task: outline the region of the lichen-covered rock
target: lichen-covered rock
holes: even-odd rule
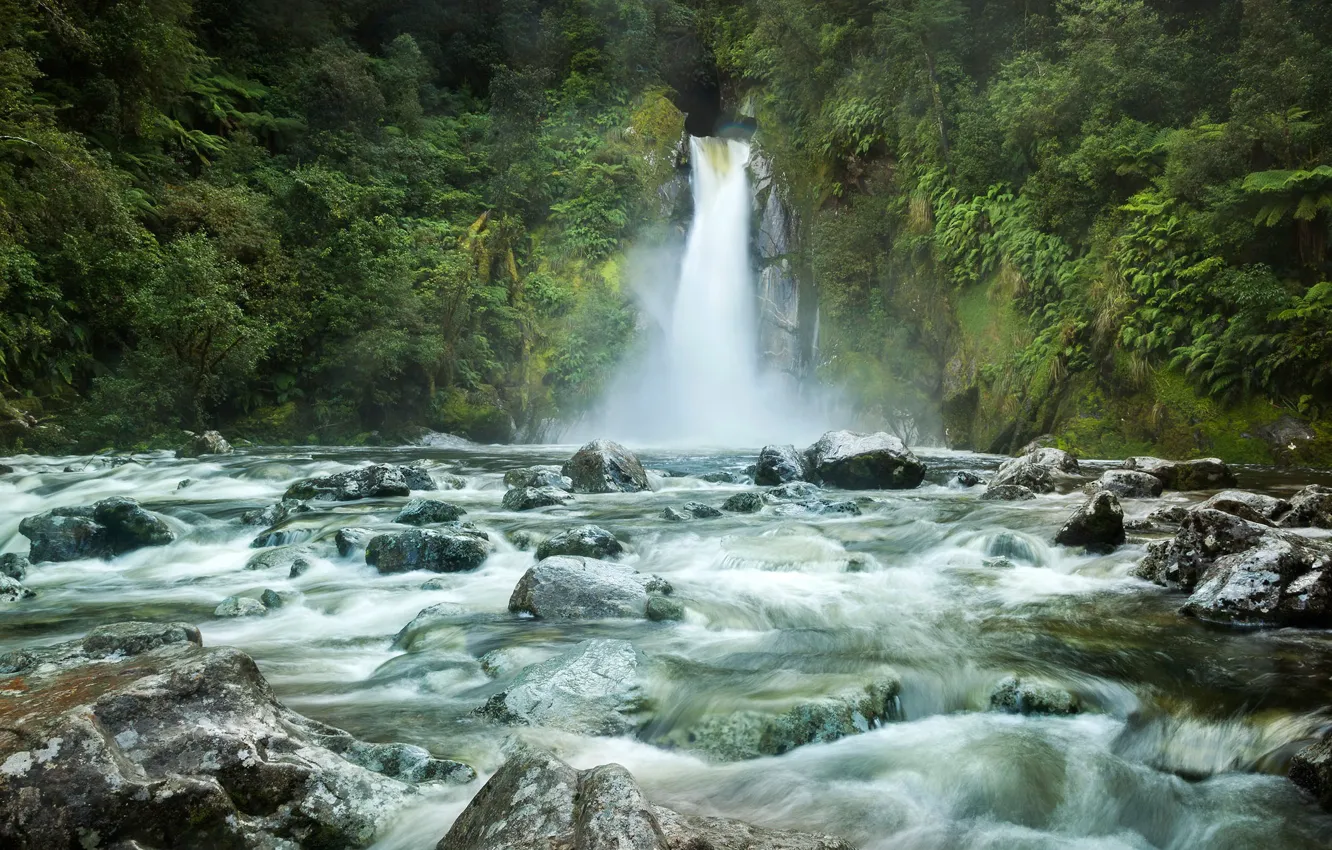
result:
[[[7,553],[0,556],[0,575],[6,576],[17,581],[21,581],[25,579],[28,571],[32,565],[27,557],[16,553]]]
[[[924,479],[926,467],[906,446],[900,439],[886,433],[863,434],[847,431],[833,431],[825,434],[804,453],[811,481],[850,489],[910,489],[919,486]]]
[[[681,510],[671,507],[666,507],[661,514],[661,518],[670,522],[684,522],[693,519],[692,515],[687,514]]]
[[[1109,551],[1125,542],[1124,517],[1122,508],[1117,497],[1111,492],[1102,490],[1093,494],[1070,517],[1055,536],[1055,543],[1066,546],[1081,546],[1093,551]]]
[[[0,701],[0,722],[10,734],[0,736],[0,845],[18,850],[76,847],[205,848],[227,850],[288,846],[324,850],[365,847],[417,793],[415,787],[389,775],[429,775],[463,782],[472,778],[470,768],[423,755],[419,748],[359,742],[343,732],[296,715],[279,704],[251,659],[235,649],[202,649],[191,626],[129,624],[97,630],[83,641],[29,652],[22,684]]]
[[[1228,513],[1212,510],[1195,510],[1186,513],[1174,539],[1149,544],[1147,555],[1133,571],[1135,575],[1171,589],[1192,592],[1203,574],[1218,558],[1245,551],[1255,546],[1264,532],[1263,527]]]
[[[1010,676],[1001,681],[990,694],[990,707],[995,710],[1016,714],[1072,715],[1079,712],[1080,706],[1076,697],[1066,690],[1051,684],[1027,680],[1014,676]]]
[[[365,547],[375,534],[374,530],[358,527],[347,527],[339,530],[335,536],[335,546],[340,556],[349,557]]]
[[[641,724],[644,699],[640,679],[644,661],[630,642],[622,640],[587,640],[548,660],[524,668],[506,689],[492,697],[477,713],[503,724],[550,727],[585,735],[617,736],[631,733]]]
[[[506,492],[502,499],[502,505],[506,510],[517,511],[528,511],[547,507],[562,506],[567,504],[573,500],[573,496],[563,490],[551,487],[533,488],[515,488]]]
[[[721,511],[709,505],[694,501],[685,504],[682,509],[687,515],[694,519],[713,519],[722,517],[723,515]]]
[[[559,466],[544,465],[508,471],[504,476],[504,483],[510,488],[518,489],[550,487],[568,492],[573,492],[573,480],[561,473]]]
[[[981,496],[981,500],[992,501],[1022,501],[1035,499],[1036,495],[1031,489],[1023,485],[1009,484],[994,485],[992,482]]]
[[[546,619],[644,618],[650,593],[670,594],[670,585],[661,578],[641,574],[627,566],[585,557],[561,557],[546,558],[526,572],[515,587],[508,605],[509,611]]]
[[[281,570],[287,572],[290,578],[298,578],[314,566],[313,557],[309,551],[299,547],[286,546],[259,552],[251,557],[245,565],[245,570]]]
[[[646,472],[635,455],[623,446],[608,440],[596,440],[582,447],[561,469],[561,474],[571,479],[574,492],[592,494],[622,492],[637,492],[651,489]]]
[[[1332,811],[1332,734],[1296,753],[1292,760],[1288,775],[1291,781],[1311,794],[1323,808]]]
[[[722,510],[734,513],[756,513],[763,509],[764,503],[763,495],[755,492],[744,492],[732,495],[723,503]]]
[[[309,505],[300,500],[284,498],[277,503],[262,509],[249,511],[243,514],[241,518],[242,523],[246,525],[267,527],[271,528],[279,525],[300,514],[307,513],[312,510]]]
[[[1123,464],[1123,469],[1144,472],[1159,478],[1167,489],[1183,491],[1216,489],[1237,486],[1236,476],[1224,462],[1216,458],[1208,458],[1182,462],[1150,457],[1129,457]]]
[[[162,518],[141,508],[136,500],[123,497],[113,497],[85,507],[59,508],[22,520],[18,530],[31,541],[30,559],[34,562],[53,562],[92,558],[112,557],[141,547],[165,545],[176,539],[174,533]]]
[[[770,445],[764,447],[760,453],[754,477],[755,483],[761,486],[776,486],[807,479],[809,472],[805,457],[792,445]]]
[[[479,568],[493,550],[488,534],[471,528],[459,526],[451,529],[415,529],[405,532],[382,534],[371,539],[367,545],[365,555],[366,563],[386,574],[425,570],[436,572],[463,572]]]
[[[1055,448],[1041,448],[1032,452],[1004,462],[991,480],[988,489],[994,490],[1000,487],[1017,485],[1026,488],[1034,493],[1053,493],[1058,479],[1077,474],[1080,469],[1077,460],[1065,451]]]
[[[550,754],[516,740],[506,747],[507,761],[474,798],[437,846],[436,850],[650,850],[853,850],[851,845],[835,837],[805,833],[770,831],[729,819],[687,816],[650,804],[627,771],[618,765],[606,765],[579,773]]]
[[[649,621],[660,622],[682,621],[685,617],[685,606],[678,600],[668,596],[656,594],[650,596],[645,608],[645,616]]]
[[[177,450],[176,455],[177,459],[188,459],[197,458],[207,455],[224,455],[233,453],[233,447],[216,431],[207,431],[202,434],[195,435],[183,446]]]
[[[237,618],[263,616],[268,613],[268,609],[261,601],[252,598],[236,596],[231,596],[224,599],[214,610],[214,616],[221,618]]]
[[[1282,499],[1265,495],[1235,490],[1225,490],[1214,495],[1199,505],[1197,509],[1209,509],[1222,511],[1260,524],[1273,525],[1274,521],[1292,509],[1292,504]]]
[[[773,713],[750,710],[735,711],[708,717],[687,731],[685,746],[724,760],[741,760],[780,755],[798,747],[813,743],[825,743],[869,731],[900,718],[899,696],[902,684],[896,676],[886,676],[858,690],[830,697],[800,702],[781,712]]]
[[[823,492],[818,486],[805,482],[792,482],[769,490],[765,495],[766,500],[777,503],[786,502],[800,502],[818,499]]]
[[[428,472],[419,467],[376,464],[340,473],[308,479],[292,485],[286,492],[284,498],[302,500],[339,501],[352,501],[370,498],[380,498],[408,496],[412,490],[432,491],[437,489]]]
[[[1309,485],[1298,492],[1290,500],[1291,509],[1277,520],[1279,526],[1288,528],[1313,527],[1332,530],[1332,488],[1320,485]]]
[[[613,533],[594,525],[585,525],[561,532],[542,542],[535,551],[538,561],[557,556],[581,556],[606,560],[616,558],[625,552],[624,547]]]
[[[466,511],[457,505],[436,500],[424,499],[411,499],[402,509],[395,518],[396,523],[419,526],[454,522],[466,515]]]
[[[36,597],[36,592],[28,588],[17,580],[8,576],[0,575],[0,603],[14,603]]]
[[[1164,485],[1160,479],[1147,473],[1131,470],[1116,469],[1106,471],[1099,479],[1088,486],[1088,492],[1108,491],[1120,498],[1141,499],[1160,497],[1164,489]]]

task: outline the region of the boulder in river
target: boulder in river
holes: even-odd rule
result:
[[[833,431],[825,434],[804,453],[811,481],[849,489],[911,489],[921,485],[927,468],[898,438],[883,432],[864,434],[847,431]]]
[[[506,510],[517,511],[526,511],[549,507],[563,506],[573,501],[573,496],[567,492],[553,487],[541,488],[520,488],[508,490],[502,498],[502,505]]]
[[[1291,509],[1278,520],[1278,525],[1287,528],[1312,527],[1332,530],[1332,487],[1317,485],[1309,485],[1298,492],[1290,500]]]
[[[28,588],[19,581],[8,576],[0,575],[0,602],[7,603],[15,603],[36,597],[36,592]]]
[[[658,577],[641,574],[627,566],[591,558],[559,556],[545,559],[527,571],[515,587],[508,605],[510,612],[529,614],[540,619],[577,619],[644,618],[650,594],[657,593],[669,595],[672,589],[669,583]]]
[[[413,489],[431,491],[437,489],[428,472],[419,467],[375,464],[339,473],[307,479],[294,484],[286,490],[285,498],[303,500],[338,501],[352,501],[370,498],[407,497]]]
[[[586,444],[565,463],[561,470],[561,474],[571,479],[574,492],[589,494],[644,491],[650,489],[647,473],[635,455],[620,444],[602,439]]]
[[[795,481],[803,481],[807,479],[809,471],[806,459],[793,445],[768,445],[761,450],[757,464],[754,478],[757,485],[764,486],[776,486]]]
[[[1064,689],[1052,684],[1022,679],[1016,676],[1009,676],[1001,681],[990,694],[990,705],[992,709],[1013,714],[1073,715],[1079,712],[1080,708],[1077,698]]]
[[[1323,808],[1332,811],[1332,734],[1328,734],[1322,740],[1311,745],[1296,753],[1292,759],[1289,774],[1290,780],[1313,795]]]
[[[1023,485],[1011,484],[996,485],[992,483],[981,496],[981,500],[992,501],[1023,501],[1036,499],[1036,495],[1031,489]]]
[[[467,514],[465,510],[457,505],[437,500],[425,499],[412,499],[403,507],[394,520],[396,523],[419,526],[439,524],[457,521]]]
[[[1197,509],[1210,509],[1222,511],[1260,524],[1271,525],[1280,517],[1292,510],[1291,503],[1281,499],[1266,495],[1236,490],[1226,490],[1215,494],[1199,505]]]
[[[259,600],[247,597],[231,596],[224,599],[214,610],[214,616],[221,618],[238,618],[262,616],[268,614],[268,608]]]
[[[283,498],[279,502],[265,508],[257,510],[248,511],[241,516],[242,524],[254,526],[275,527],[294,517],[313,510],[302,500]]]
[[[641,671],[645,661],[628,640],[586,640],[550,659],[524,668],[504,690],[491,698],[477,713],[501,723],[556,728],[578,734],[598,736],[618,736],[632,733],[642,722],[641,714],[645,701],[641,686]]]
[[[366,563],[386,574],[425,570],[436,572],[464,572],[479,568],[493,550],[487,533],[460,526],[455,528],[421,529],[377,535],[369,541],[365,553]]]
[[[405,626],[396,634],[392,646],[396,649],[411,650],[420,636],[437,626],[449,623],[461,622],[469,616],[469,612],[459,604],[446,602],[436,604],[423,609]]]
[[[950,481],[954,483],[959,487],[964,488],[971,488],[984,485],[987,483],[981,476],[973,472],[964,470],[957,473]]]
[[[654,622],[670,622],[684,620],[686,613],[685,606],[679,600],[672,597],[659,594],[651,594],[645,607],[645,615],[648,620]]]
[[[1165,486],[1160,479],[1147,473],[1131,470],[1115,469],[1106,471],[1099,479],[1088,486],[1088,492],[1108,491],[1120,498],[1137,499],[1155,498],[1161,496]]]
[[[59,508],[22,520],[18,530],[31,541],[30,559],[34,562],[51,562],[115,556],[141,547],[164,545],[173,541],[176,536],[162,518],[141,508],[136,500],[123,497],[112,497],[85,507]]]
[[[688,519],[713,519],[722,517],[723,515],[721,511],[709,505],[695,501],[691,501],[682,506],[681,511]]]
[[[543,465],[514,470],[504,473],[504,483],[510,488],[518,489],[550,487],[572,493],[574,487],[573,481],[562,473],[559,466]]]
[[[362,848],[370,845],[397,812],[418,797],[416,787],[402,780],[425,774],[463,783],[475,775],[467,766],[431,757],[420,748],[361,742],[340,731],[300,716],[281,706],[251,659],[236,649],[200,647],[197,629],[184,624],[133,623],[99,628],[82,641],[26,652],[22,680],[6,695],[7,734],[0,737],[0,845],[21,850],[91,846],[238,850],[261,847]]]
[[[1148,473],[1161,479],[1166,489],[1185,491],[1215,489],[1237,486],[1236,476],[1224,462],[1216,458],[1207,458],[1180,462],[1151,457],[1130,457],[1124,461],[1123,469]]]
[[[562,531],[542,542],[536,550],[537,561],[556,556],[582,556],[607,560],[615,558],[624,553],[624,547],[613,533],[594,525],[586,525]]]
[[[358,527],[347,527],[339,530],[335,536],[335,546],[340,556],[348,557],[365,547],[375,534],[374,530]]]
[[[314,566],[313,557],[309,550],[293,546],[284,546],[259,552],[251,557],[245,565],[245,569],[253,571],[274,569],[287,572],[289,578],[298,578]]]
[[[685,850],[853,850],[852,845],[832,836],[761,829],[742,822],[723,818],[686,816],[649,803],[628,771],[615,763],[579,772],[547,752],[514,739],[506,748],[506,761],[477,794],[437,846],[436,850]]]
[[[1068,452],[1055,448],[1041,448],[1021,456],[1005,461],[999,468],[987,487],[991,490],[1010,485],[1022,486],[1036,493],[1050,493],[1056,491],[1056,480],[1077,474],[1080,469],[1078,462]]]
[[[1212,622],[1246,625],[1332,627],[1332,545],[1211,509],[1192,510],[1173,540],[1151,544],[1146,559],[1134,570],[1137,575],[1166,586],[1192,592],[1180,612]]]
[[[187,443],[177,450],[176,455],[177,459],[191,459],[209,455],[224,455],[233,453],[233,448],[222,436],[219,432],[211,430],[193,436]]]
[[[25,579],[28,571],[32,567],[28,557],[15,553],[7,553],[0,556],[0,575],[6,576],[20,582]]]
[[[723,510],[734,513],[756,513],[763,509],[764,503],[763,495],[755,492],[743,492],[732,495],[722,505]]]
[[[1066,546],[1081,546],[1091,551],[1109,551],[1125,542],[1124,515],[1118,499],[1112,492],[1103,490],[1092,494],[1070,517],[1056,535],[1055,543]]]

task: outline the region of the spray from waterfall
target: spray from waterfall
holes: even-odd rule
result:
[[[825,429],[808,404],[801,401],[793,377],[763,370],[759,352],[759,325],[754,272],[750,260],[752,198],[748,168],[750,149],[748,142],[709,137],[691,139],[692,186],[695,210],[677,280],[653,280],[640,291],[640,303],[650,321],[650,341],[643,358],[627,365],[610,387],[600,411],[569,437],[594,434],[642,444],[670,445],[754,446],[776,441],[809,442]]]

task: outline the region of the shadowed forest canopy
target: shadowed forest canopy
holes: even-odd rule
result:
[[[542,423],[584,411],[636,335],[625,278],[630,245],[658,235],[680,215],[669,192],[686,117],[695,131],[719,106],[751,113],[800,232],[796,264],[816,290],[823,323],[817,373],[846,387],[863,420],[938,421],[952,444],[1004,450],[1046,431],[1094,454],[1156,448],[1244,455],[1225,435],[1290,414],[1321,441],[1332,403],[1332,146],[1332,6],[1315,0],[505,0],[491,3],[292,0],[285,2],[0,0],[0,391],[10,415],[64,426],[25,432],[94,446],[130,445],[186,427],[225,426],[256,439],[343,441],[415,424],[491,440],[542,435]]]

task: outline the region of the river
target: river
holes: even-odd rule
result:
[[[37,512],[125,494],[167,517],[180,538],[169,546],[137,550],[113,560],[37,565],[24,582],[39,594],[0,617],[0,650],[70,640],[103,623],[136,618],[198,623],[206,645],[234,645],[252,654],[282,700],[295,710],[371,741],[405,741],[475,765],[482,776],[469,786],[439,789],[398,819],[376,848],[430,849],[501,760],[500,746],[510,731],[471,713],[504,684],[485,674],[477,658],[501,647],[521,663],[537,662],[590,637],[626,638],[655,663],[647,688],[651,719],[635,738],[591,738],[542,729],[522,730],[580,769],[615,760],[631,769],[654,802],[691,813],[723,814],[768,826],[835,833],[867,850],[1205,848],[1326,849],[1332,821],[1281,775],[1292,752],[1332,722],[1332,633],[1290,629],[1250,631],[1213,628],[1177,614],[1180,598],[1128,574],[1145,549],[1141,539],[1101,557],[1055,547],[1048,541],[1082,497],[1077,492],[1018,503],[994,503],[948,483],[956,470],[992,471],[1000,457],[924,450],[928,481],[916,491],[864,493],[861,516],[816,516],[769,506],[762,513],[671,524],[661,510],[695,500],[715,505],[748,486],[705,483],[703,473],[744,470],[755,452],[641,450],[659,488],[652,493],[580,496],[567,507],[518,514],[500,508],[505,470],[567,459],[574,446],[389,448],[248,449],[196,462],[150,453],[118,467],[81,458],[17,458],[17,473],[0,478],[0,551],[27,552],[17,523]],[[420,460],[466,478],[466,489],[431,494],[457,504],[496,541],[496,553],[476,572],[439,576],[434,590],[421,589],[429,574],[380,575],[358,557],[340,558],[331,542],[338,528],[390,524],[403,499],[321,504],[293,524],[319,557],[301,577],[243,570],[258,528],[241,525],[240,514],[275,502],[293,481],[371,461],[405,463]],[[668,579],[688,610],[684,621],[539,622],[507,613],[508,595],[534,558],[510,542],[517,531],[543,536],[587,521],[611,530],[632,549],[625,562]],[[901,678],[900,720],[828,744],[811,744],[777,757],[725,763],[662,745],[706,713],[770,708],[865,683],[890,671]],[[1014,673],[1055,683],[1076,695],[1083,711],[1071,717],[1013,715],[987,710],[995,683]],[[260,618],[217,619],[212,611],[224,597],[269,589],[298,593],[295,601]],[[461,604],[470,614],[417,639],[408,651],[392,648],[393,636],[422,609],[444,601]],[[1241,468],[1241,486],[1285,496],[1308,483],[1332,483],[1327,474]],[[1203,496],[1168,493],[1162,500],[1124,503],[1129,516]],[[1083,463],[1092,474],[1114,464]]]

